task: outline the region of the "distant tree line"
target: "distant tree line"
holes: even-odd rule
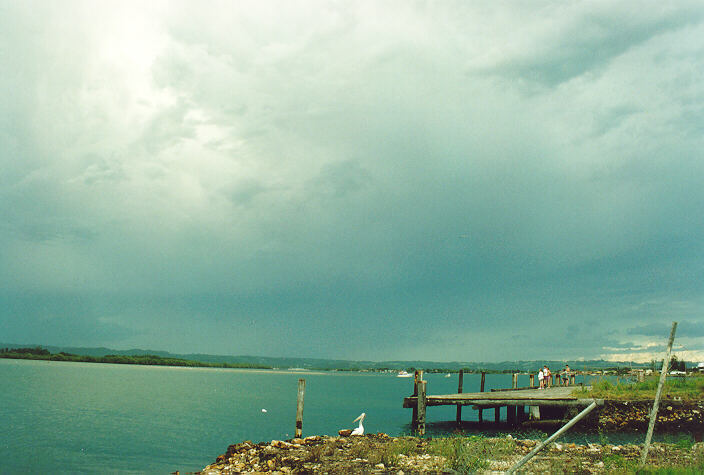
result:
[[[267,369],[271,369],[270,366],[245,363],[207,363],[198,361],[175,358],[165,358],[155,355],[114,355],[96,356],[78,355],[62,352],[52,354],[47,350],[40,347],[32,348],[4,348],[0,349],[0,358],[45,360],[54,361],[80,362],[101,363],[170,366],[195,367],[234,368]]]
[[[43,356],[52,354],[47,350],[40,347],[33,347],[31,348],[4,348],[0,349],[0,353],[13,353],[31,355],[38,355]]]

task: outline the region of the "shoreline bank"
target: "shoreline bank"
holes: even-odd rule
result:
[[[437,438],[393,437],[380,433],[354,437],[311,436],[302,439],[278,440],[257,444],[247,441],[229,446],[225,454],[218,456],[215,462],[205,467],[200,473],[206,475],[215,475],[248,472],[299,473],[445,473],[449,471],[485,473],[508,470],[540,442],[529,439],[515,439],[511,436],[488,438],[478,436]],[[549,445],[520,470],[524,473],[628,473],[636,470],[642,445],[580,444],[555,442]],[[704,470],[704,444],[684,441],[672,444],[652,443],[646,469]]]

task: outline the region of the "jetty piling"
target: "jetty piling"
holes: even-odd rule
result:
[[[485,386],[485,380],[486,372],[482,371],[481,373],[480,388],[480,392],[484,392]],[[478,412],[478,420],[480,424],[483,423],[483,409],[479,407]]]
[[[423,370],[415,370],[414,375],[413,392],[413,396],[416,397],[418,396],[418,383],[422,380],[423,374]],[[417,430],[418,422],[418,409],[417,405],[413,407],[412,422],[412,429]]]
[[[458,383],[458,394],[461,394],[463,391],[463,370],[461,369],[459,370]],[[462,405],[458,403],[456,411],[456,423],[461,426],[462,409]]]

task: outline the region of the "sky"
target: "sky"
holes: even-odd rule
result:
[[[704,9],[701,2],[429,1],[73,1],[0,0],[0,342],[163,350],[171,352],[380,360],[486,361],[596,358],[642,361],[663,357],[672,321],[679,322],[674,349],[680,358],[704,362]]]

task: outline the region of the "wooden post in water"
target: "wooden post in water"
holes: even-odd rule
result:
[[[413,396],[418,396],[418,386],[423,377],[423,370],[415,370],[414,377]],[[413,429],[417,429],[418,419],[418,409],[416,405],[412,410],[412,425],[411,423]]]
[[[669,338],[667,350],[665,358],[663,362],[660,378],[653,405],[650,415],[650,419],[647,433],[641,457],[640,464],[641,468],[645,464],[653,432],[658,410],[659,403],[663,386],[667,375],[669,362],[671,357],[671,352],[674,340],[677,324],[677,322],[673,322]]]
[[[456,415],[456,423],[458,426],[461,425],[462,410],[462,406],[461,404],[457,404]],[[458,394],[462,393],[463,391],[463,371],[461,368],[459,371],[458,390]]]
[[[302,438],[302,422],[304,405],[305,383],[305,379],[299,379],[298,382],[297,407],[296,417],[295,438]]]
[[[534,381],[535,375],[531,373],[529,376],[530,380],[530,387],[534,387]]]
[[[418,385],[417,406],[418,417],[417,426],[417,430],[419,435],[425,435],[426,407],[426,399],[427,381],[419,381]]]
[[[480,392],[484,392],[485,386],[485,382],[486,372],[482,370],[481,374],[480,387]],[[479,423],[483,423],[483,409],[479,407],[478,412],[478,419]]]

